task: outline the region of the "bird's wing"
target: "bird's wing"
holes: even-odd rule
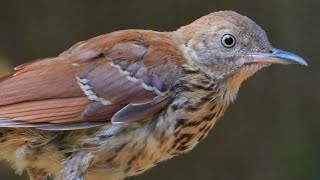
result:
[[[32,127],[50,130],[65,130],[86,128],[108,122],[118,123],[132,121],[137,121],[153,115],[165,108],[167,104],[171,102],[176,82],[180,73],[180,66],[184,60],[178,49],[166,35],[154,32],[127,30],[112,33],[81,42],[57,57],[34,61],[17,67],[14,75],[1,79],[0,84],[0,127]]]

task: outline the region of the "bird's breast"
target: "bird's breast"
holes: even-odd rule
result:
[[[157,165],[161,162],[169,159],[177,155],[185,153],[191,150],[202,140],[206,137],[209,131],[224,112],[226,108],[226,104],[222,102],[213,92],[206,94],[199,94],[192,96],[184,96],[185,94],[175,98],[173,102],[163,111],[159,115],[145,121],[145,124],[137,124],[129,126],[123,125],[113,125],[107,126],[94,136],[96,138],[88,140],[88,145],[93,144],[98,145],[99,153],[95,155],[101,165],[111,167],[109,171],[122,172],[125,177],[139,174]]]
[[[217,103],[214,97],[208,98],[205,101],[204,98],[200,98],[200,100],[192,103],[188,103],[182,108],[179,116],[175,116],[177,117],[175,121],[174,130],[172,137],[172,144],[169,150],[172,155],[181,154],[187,152],[191,150],[201,141],[205,138],[210,130],[215,124],[217,120],[221,117],[225,110],[226,106],[222,103]]]

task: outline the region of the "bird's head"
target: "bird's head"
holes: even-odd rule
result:
[[[288,52],[273,48],[269,42],[265,31],[252,20],[233,11],[223,11],[212,13],[199,19],[192,23],[177,30],[182,40],[182,50],[191,63],[199,68],[203,72],[214,80],[221,81],[228,83],[227,86],[237,92],[241,84],[244,80],[252,75],[261,68],[271,64],[294,64],[307,65],[307,63],[300,57]]]

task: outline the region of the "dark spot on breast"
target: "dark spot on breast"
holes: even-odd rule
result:
[[[0,143],[2,143],[8,140],[5,138],[1,138],[0,141]]]
[[[189,148],[189,145],[186,145],[194,138],[194,134],[182,134],[179,138],[183,139],[179,142],[181,143],[177,143],[174,149],[179,152],[183,152]]]
[[[137,156],[133,156],[128,162],[128,166],[131,166],[133,162],[137,159]]]
[[[159,137],[160,141],[160,145],[159,143],[160,147],[163,143],[165,139],[164,137],[165,135],[165,131],[162,131],[160,134],[160,139]]]
[[[89,147],[95,147],[98,145],[96,143],[92,142],[93,143],[86,142],[82,144],[82,147],[86,147],[84,148]]]
[[[209,84],[211,82],[207,79],[203,79],[199,82],[202,84]]]
[[[182,71],[183,69],[183,73],[190,74],[198,74],[199,72],[199,70],[197,69],[193,69],[183,68]]]
[[[204,130],[208,127],[208,124],[206,124],[198,130],[200,131],[198,132],[202,132],[203,134]]]
[[[128,143],[124,143],[115,148],[116,153],[117,152],[120,152],[127,144]]]
[[[114,155],[106,160],[107,163],[110,163],[111,162],[116,158],[117,154]]]
[[[131,148],[131,149],[135,149],[135,147],[136,147],[138,143],[137,142],[133,144]]]
[[[190,92],[195,92],[191,89],[192,88],[188,86],[184,86],[182,87],[183,91]]]
[[[174,144],[177,144],[185,142],[189,142],[194,136],[194,134],[189,134],[185,133],[187,134],[181,134],[174,142]]]
[[[216,101],[217,97],[215,97],[210,100],[212,102]],[[216,105],[215,103],[214,105]]]
[[[183,145],[179,146],[176,150],[181,151],[182,151],[182,152],[187,150],[189,147],[190,146]]]
[[[224,106],[221,106],[219,110],[218,111],[217,115],[222,115],[222,113],[224,110],[225,109]]]
[[[156,121],[152,121],[150,124],[149,128],[149,132],[151,133],[155,131],[158,123],[159,123],[159,120],[154,120]]]
[[[198,106],[194,106],[190,105],[184,108],[186,111],[193,112],[197,111],[201,109],[202,108]]]
[[[72,152],[66,152],[68,153],[64,153],[64,157],[67,158],[71,156],[72,154]]]
[[[210,96],[205,96],[201,98],[200,97],[200,101],[204,101],[205,102],[210,101],[212,97]]]
[[[188,127],[197,126],[201,124],[203,122],[201,121],[194,121],[186,123],[184,127]]]
[[[180,118],[176,120],[175,129],[177,129],[179,127],[184,125],[188,120],[186,119]]]
[[[222,99],[226,99],[226,95],[227,91],[224,91],[222,95]]]
[[[211,86],[213,85],[203,84],[199,83],[201,84],[190,83],[190,82],[188,83],[192,86],[191,87],[199,90],[208,91],[213,91],[214,93],[216,92],[212,90],[214,89],[212,88],[215,87],[215,85]]]
[[[181,133],[181,129],[177,129],[174,133],[175,138],[176,137]]]
[[[204,132],[205,134],[209,132],[208,131],[212,128],[212,126],[208,126],[208,127],[204,129]]]
[[[125,169],[125,173],[126,172],[130,171],[133,166],[132,167],[133,162],[137,159],[137,156],[133,156],[128,162],[127,164],[127,168]]]
[[[214,103],[210,109],[210,111],[213,111],[216,107],[217,104],[215,102],[215,105]]]
[[[170,106],[172,111],[175,112],[177,109],[178,111],[178,104],[174,104]]]
[[[192,87],[196,89],[205,90],[205,86],[204,86],[200,84],[194,84],[189,82],[189,85],[190,83]]]
[[[108,139],[114,135],[101,135],[97,137],[101,140],[103,140]]]
[[[207,134],[203,133],[198,140],[198,142],[202,141],[206,136],[206,135]]]
[[[213,118],[214,120],[214,118],[216,114],[217,113],[211,113],[213,114],[209,114],[203,117],[202,120],[205,121],[211,121]]]
[[[183,108],[190,103],[189,102],[187,99],[186,101],[182,102],[176,102],[170,106],[172,111],[175,112],[175,111]]]
[[[200,107],[201,107],[205,105],[208,101],[207,101],[200,99],[201,100],[194,105]]]
[[[34,147],[37,146],[38,147],[45,144],[44,142],[37,140],[31,140],[26,142],[30,147]]]

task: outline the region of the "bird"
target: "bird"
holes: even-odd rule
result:
[[[215,124],[223,115],[228,107],[235,99],[242,83],[259,70],[274,64],[295,64],[307,66],[307,62],[302,58],[286,51],[274,48],[269,42],[265,31],[251,19],[233,11],[217,11],[204,16],[187,25],[170,32],[161,32],[149,30],[130,29],[117,31],[98,36],[78,43],[57,56],[33,61],[14,68],[14,72],[0,79],[0,158],[10,163],[17,173],[28,172],[31,180],[44,180],[52,177],[58,180],[93,180],[97,179],[120,180],[140,174],[164,161],[188,152],[204,139]]]

